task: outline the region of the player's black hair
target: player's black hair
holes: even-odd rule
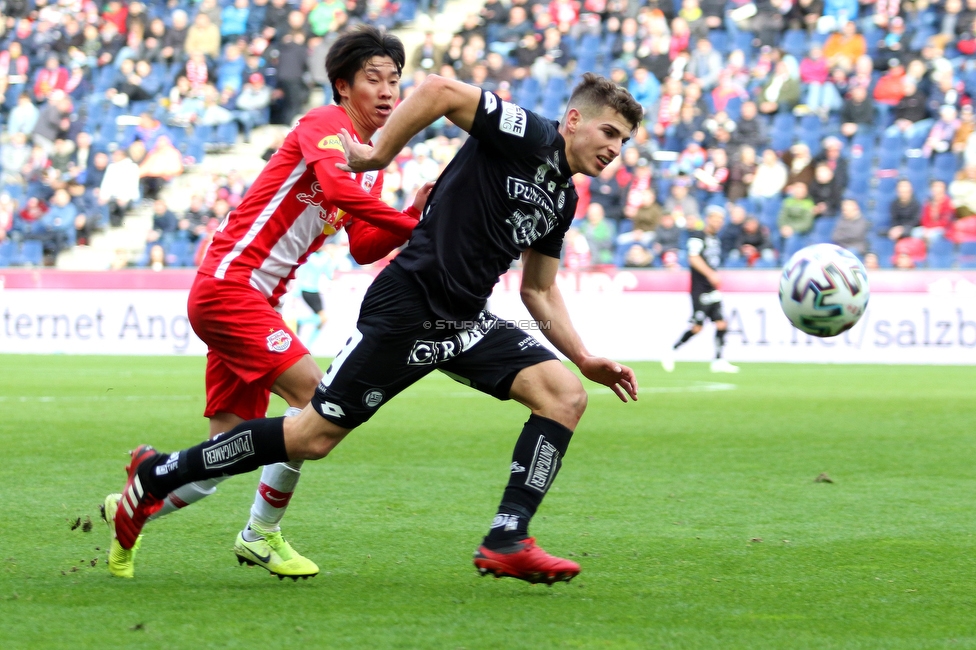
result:
[[[606,78],[587,71],[573,91],[568,103],[568,108],[575,108],[587,117],[599,114],[606,107],[611,107],[632,125],[632,130],[637,128],[643,120],[643,109],[639,102],[625,89]]]
[[[334,101],[339,104],[341,97],[336,86],[336,80],[344,79],[351,87],[354,81],[356,73],[363,68],[375,56],[389,56],[393,61],[399,74],[401,74],[405,63],[405,54],[403,45],[399,38],[392,34],[384,32],[372,26],[364,25],[339,37],[329,50],[325,63],[326,71],[331,83]]]

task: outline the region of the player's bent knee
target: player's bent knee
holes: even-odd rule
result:
[[[548,400],[548,407],[543,409],[540,415],[556,420],[572,430],[582,417],[588,402],[588,395],[579,379],[571,373],[567,372],[567,377],[552,390]]]

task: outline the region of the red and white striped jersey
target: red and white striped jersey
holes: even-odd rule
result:
[[[335,105],[313,109],[301,119],[246,193],[239,207],[228,215],[220,226],[198,272],[218,278],[249,284],[263,294],[273,306],[277,304],[296,268],[332,234],[347,224],[352,215],[372,226],[367,235],[359,235],[363,230],[357,228],[357,236],[381,236],[387,253],[406,240],[418,219],[392,209],[379,199],[382,186],[382,172],[372,171],[354,175],[337,169],[335,165],[345,160],[337,134],[343,128],[355,135],[353,124],[343,108]]]

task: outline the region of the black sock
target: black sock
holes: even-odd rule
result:
[[[690,329],[684,333],[678,341],[674,344],[673,349],[678,349],[682,345],[692,338],[696,334]]]
[[[152,496],[161,499],[178,487],[195,481],[249,472],[261,466],[289,460],[285,448],[283,429],[283,417],[246,421],[229,431],[188,449],[168,455],[162,455],[152,464],[140,468],[139,477],[144,487]]]
[[[553,420],[532,414],[525,424],[514,449],[509,481],[489,533],[483,543],[490,549],[497,550],[510,546],[515,542],[527,537],[528,526],[558,472],[572,436],[574,432]]]
[[[716,355],[716,359],[720,359],[722,357],[725,341],[726,330],[716,330],[715,337]]]

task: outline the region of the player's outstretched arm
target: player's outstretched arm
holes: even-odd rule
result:
[[[384,228],[377,227],[354,214],[346,229],[349,238],[350,254],[358,264],[369,264],[377,261],[387,256],[390,252],[406,243],[407,239]],[[414,219],[414,224],[418,221],[434,183],[427,183],[419,189],[412,206],[403,213]]]
[[[610,387],[622,402],[626,402],[628,396],[633,400],[637,400],[638,385],[633,369],[603,357],[597,357],[589,353],[571,322],[567,308],[555,281],[559,266],[559,259],[528,249],[523,254],[523,266],[521,288],[521,298],[532,317],[539,323],[546,338],[578,367],[584,376],[594,382]]]
[[[467,132],[472,128],[482,92],[479,88],[462,82],[430,74],[415,91],[393,111],[387,123],[380,132],[373,147],[356,142],[344,128],[339,135],[347,160],[345,165],[337,164],[340,170],[357,172],[384,169],[415,135],[441,117],[445,117]]]

